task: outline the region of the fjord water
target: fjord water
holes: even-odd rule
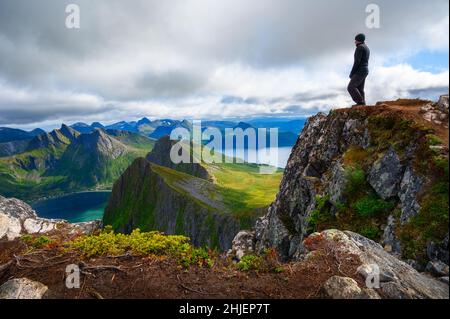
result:
[[[39,217],[54,219],[63,219],[73,223],[80,222],[84,222],[103,218],[104,210],[112,191],[91,191],[89,192],[82,192],[70,194],[59,197],[41,200],[36,202],[31,205],[37,213]],[[280,148],[253,150],[234,150],[236,157],[242,158],[251,163],[267,164],[283,168],[285,167],[291,151],[292,147],[280,147]],[[224,153],[233,158],[233,149],[229,149]],[[250,160],[255,157],[257,161]],[[275,157],[269,156],[275,154]]]
[[[112,191],[92,191],[90,192],[82,192],[65,195],[60,197],[47,199],[36,202],[32,204],[33,209],[36,211],[39,217],[54,219],[65,219],[72,223],[79,222],[84,222],[103,218],[104,210]]]

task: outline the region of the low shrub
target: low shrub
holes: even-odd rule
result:
[[[203,248],[197,248],[189,243],[190,239],[184,236],[169,235],[165,235],[159,232],[142,232],[137,228],[129,235],[114,233],[108,226],[104,231],[97,235],[89,235],[79,237],[67,245],[69,249],[77,249],[86,257],[113,255],[118,255],[130,252],[139,255],[144,255],[166,256],[175,258],[180,264],[186,267],[190,265],[195,265],[212,267],[213,261],[208,251]]]
[[[246,255],[242,257],[240,261],[236,264],[237,269],[241,271],[252,271],[250,270],[257,271],[261,271],[263,267],[264,262],[264,258],[263,257],[251,254],[252,255]]]
[[[359,216],[364,217],[369,217],[374,216],[380,213],[384,213],[389,211],[393,209],[395,205],[391,202],[388,202],[380,198],[373,196],[365,196],[355,202],[351,207],[356,211]]]

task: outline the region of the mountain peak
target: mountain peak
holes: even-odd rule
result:
[[[104,128],[104,126],[99,122],[93,122],[91,125],[91,127],[96,128]]]
[[[81,134],[79,132],[63,123],[59,131],[60,131],[62,135],[63,135],[67,138],[72,142]]]
[[[252,125],[249,124],[244,122],[239,122],[234,128],[234,129],[239,128],[243,129],[244,130],[249,129],[247,128],[252,128]]]
[[[73,148],[79,147],[83,147],[85,151],[102,154],[109,157],[116,158],[124,154],[127,150],[126,146],[117,140],[108,135],[103,129],[96,128],[92,133],[88,134],[82,134],[73,144]]]
[[[151,123],[151,121],[146,117],[144,117],[137,122],[137,126],[144,125],[152,124]]]

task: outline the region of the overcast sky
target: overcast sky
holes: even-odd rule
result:
[[[61,123],[132,120],[145,116],[152,118],[207,119],[272,116],[301,116],[352,104],[346,89],[353,58],[355,33],[364,32],[372,52],[371,69],[367,85],[368,103],[401,97],[419,97],[435,99],[448,91],[449,17],[449,0],[222,0],[82,0],[0,0],[0,125],[25,128],[57,126]],[[377,3],[381,10],[381,28],[367,30],[365,9],[368,3]],[[66,4],[77,3],[81,10],[81,29],[66,29]]]

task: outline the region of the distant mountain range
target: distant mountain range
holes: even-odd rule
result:
[[[141,134],[154,139],[159,139],[164,136],[169,135],[175,128],[182,127],[191,130],[192,126],[191,122],[184,120],[183,121],[168,119],[156,120],[152,121],[145,117],[140,120],[129,122],[123,121],[104,126],[100,123],[96,122],[89,125],[81,122],[71,125],[72,128],[81,133],[89,133],[98,128],[127,131]],[[278,144],[282,147],[290,147],[295,145],[298,136],[305,123],[305,119],[288,120],[282,119],[254,119],[246,122],[224,121],[206,121],[202,122],[202,129],[211,128],[217,128],[225,135],[225,129],[241,128],[244,130],[248,128],[277,128],[279,131],[279,137]]]
[[[79,122],[69,126],[64,124],[58,129],[53,130],[48,133],[41,129],[30,131],[4,127],[0,129],[0,195],[28,200],[75,191],[94,189],[110,189],[112,184],[137,157],[142,157],[148,154],[157,140],[171,134],[172,130],[180,127],[192,132],[192,122],[185,120],[178,120],[164,119],[151,121],[147,117],[136,121],[128,122],[122,121],[108,126],[98,122],[88,124]],[[292,121],[261,119],[249,122],[219,121],[208,121],[202,122],[202,130],[209,128],[216,128],[222,132],[223,140],[227,136],[226,129],[242,129],[266,127],[279,129],[278,147],[291,147],[296,143],[298,135],[304,123],[300,120]],[[243,147],[248,148],[247,141]],[[202,141],[206,144],[210,141]]]
[[[98,128],[84,134],[64,124],[59,128],[50,132],[37,135],[32,138],[7,142],[9,154],[0,158],[0,195],[28,200],[75,191],[94,189],[109,189],[113,183],[133,161],[137,157],[145,156],[153,147],[155,141],[140,134],[132,132]]]

